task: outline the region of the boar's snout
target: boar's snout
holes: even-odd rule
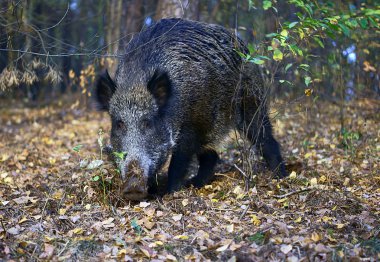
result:
[[[146,179],[144,177],[143,171],[138,162],[134,160],[130,162],[127,166],[127,170],[126,180],[124,184],[123,193],[126,199],[134,201],[138,201],[143,199],[147,197],[148,196],[147,183]]]

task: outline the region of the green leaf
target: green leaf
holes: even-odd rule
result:
[[[140,235],[141,234],[143,230],[141,226],[138,224],[136,219],[133,219],[131,222],[131,227],[136,233]]]
[[[298,24],[298,22],[293,22],[289,24],[288,28],[290,29],[294,27],[294,26]]]
[[[318,36],[314,36],[313,39],[317,42],[320,47],[324,48],[324,44],[323,43]]]
[[[269,0],[263,0],[263,9],[266,10],[267,10],[272,7],[272,2]]]
[[[288,46],[290,50],[291,50],[294,55],[295,55],[296,52],[299,56],[303,56],[303,51],[296,45],[290,45]]]
[[[257,9],[256,8],[254,4],[253,0],[250,0],[248,1],[249,5],[249,10],[253,9]]]
[[[257,49],[253,44],[249,43],[247,47],[248,47],[249,52],[251,55],[255,53]]]
[[[345,36],[350,36],[350,30],[347,26],[342,23],[340,23],[338,24]]]
[[[249,61],[259,65],[261,65],[265,63],[265,61],[257,58],[253,58],[249,60]]]
[[[91,179],[96,182],[97,181],[100,179],[100,176],[95,176]]]
[[[79,144],[80,145],[77,145],[71,149],[74,150],[72,151],[79,152],[83,145]]]
[[[309,85],[311,82],[311,77],[310,76],[306,76],[304,80],[307,87],[308,85],[309,87]]]
[[[262,55],[258,56],[255,57],[262,59],[270,60],[271,59],[267,56],[263,56]]]
[[[368,19],[373,27],[378,28],[380,28],[379,23],[378,23],[371,17],[368,18]]]
[[[127,154],[127,152],[113,152],[114,155],[117,159],[124,160],[124,159]]]
[[[293,83],[290,82],[286,80],[279,80],[280,84],[286,83],[287,84],[291,86],[293,86]]]
[[[264,244],[265,239],[265,235],[262,233],[258,232],[253,235],[248,237],[248,240],[251,242],[253,242],[257,244],[257,245],[261,245]]]
[[[293,66],[293,64],[292,63],[288,63],[285,68],[285,74],[287,72],[289,68]]]
[[[360,26],[364,29],[367,29],[368,25],[368,20],[365,18],[363,18],[359,20],[359,22]]]
[[[301,64],[297,67],[306,71],[309,71],[310,66],[307,64]]]
[[[283,58],[283,54],[279,49],[275,49],[277,50],[274,50],[273,57],[274,60],[277,61],[281,61]]]

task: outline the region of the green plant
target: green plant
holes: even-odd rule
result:
[[[131,226],[133,230],[134,230],[136,234],[140,236],[142,234],[143,230],[143,228],[138,224],[136,219],[133,219],[131,222]]]
[[[343,147],[346,151],[346,153],[350,154],[351,156],[355,156],[356,152],[356,142],[360,140],[362,136],[361,133],[347,130],[348,129],[343,128],[340,133],[341,143]]]
[[[248,237],[248,240],[251,242],[253,242],[257,244],[257,245],[261,245],[264,244],[265,236],[264,234],[260,232],[257,232],[253,235]]]

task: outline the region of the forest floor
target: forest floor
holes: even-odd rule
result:
[[[234,166],[241,166],[242,155],[233,142],[221,152],[221,162],[218,166],[216,180],[201,189],[187,188],[175,193],[137,203],[127,202],[117,196],[117,174],[112,166],[100,152],[99,137],[105,145],[109,128],[109,120],[106,114],[78,109],[76,104],[69,106],[57,105],[40,108],[8,107],[0,110],[0,259],[25,261],[54,260],[64,261],[89,260],[159,261],[192,260],[255,261],[380,261],[380,121],[379,100],[364,99],[346,103],[343,118],[346,129],[341,133],[339,106],[319,100],[308,107],[305,101],[285,104],[282,108],[276,103],[279,113],[272,122],[283,151],[290,177],[279,181],[271,178],[271,174],[260,164],[256,165],[249,190],[245,191],[243,175]],[[99,133],[99,128],[104,129],[104,135]]]

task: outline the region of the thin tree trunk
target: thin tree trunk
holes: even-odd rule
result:
[[[129,41],[133,36],[133,34],[138,32],[141,30],[143,23],[143,1],[139,0],[131,0],[127,2],[126,2],[124,8],[123,6],[123,11],[122,20],[121,24],[124,25],[122,32],[122,40],[120,43],[120,49],[121,49],[125,48]]]
[[[164,18],[168,18],[172,17],[189,19],[194,20],[199,20],[199,13],[200,1],[198,0],[186,0],[182,1],[174,0],[159,0],[157,7],[157,9],[155,19],[158,20]]]

